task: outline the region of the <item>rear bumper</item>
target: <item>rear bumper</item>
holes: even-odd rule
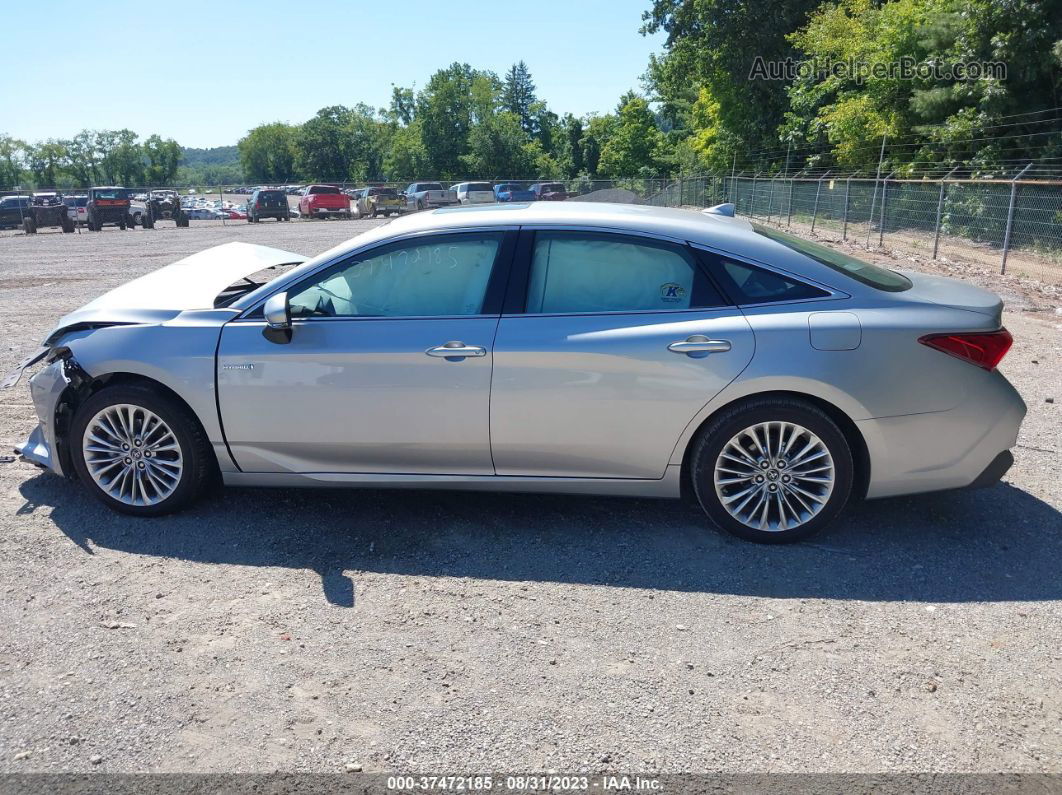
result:
[[[1019,394],[1000,372],[987,373],[959,406],[947,411],[864,420],[857,423],[867,445],[871,463],[871,473],[867,497],[873,498],[987,485],[996,482],[1009,468],[1013,460],[1010,450],[1015,444],[1026,407]]]

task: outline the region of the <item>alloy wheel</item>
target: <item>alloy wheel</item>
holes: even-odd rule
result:
[[[775,532],[796,529],[814,518],[826,505],[833,491],[837,475],[833,457],[828,448],[818,436],[803,426],[792,422],[774,421],[754,424],[735,434],[720,450],[714,468],[714,485],[719,502],[734,519],[751,529]]]
[[[141,406],[123,403],[109,406],[98,412],[87,424],[81,443],[86,469],[98,487],[115,500],[131,506],[155,505],[170,497],[179,485],[184,467],[181,447],[173,431],[161,417]]]

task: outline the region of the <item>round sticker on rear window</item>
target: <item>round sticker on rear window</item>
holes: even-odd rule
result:
[[[686,293],[686,289],[679,284],[671,282],[663,284],[660,288],[661,300],[670,303],[681,302],[685,297]]]

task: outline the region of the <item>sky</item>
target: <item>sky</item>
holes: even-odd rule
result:
[[[392,85],[423,87],[432,72],[458,61],[501,74],[522,58],[530,69],[539,96],[557,113],[611,112],[624,90],[640,90],[649,55],[662,49],[663,35],[641,36],[641,15],[651,0],[497,0],[469,2],[458,0],[392,0],[379,5],[343,0],[312,4],[296,0],[222,0],[218,2],[170,2],[110,0],[103,4],[49,0],[4,4],[4,28],[21,33],[6,38],[5,62],[24,65],[19,74],[33,79],[0,80],[0,132],[30,141],[71,137],[82,129],[130,129],[145,137],[155,132],[192,148],[235,144],[252,126],[271,121],[303,122],[324,106],[364,102],[376,108],[389,105]],[[41,18],[45,6],[52,21]]]

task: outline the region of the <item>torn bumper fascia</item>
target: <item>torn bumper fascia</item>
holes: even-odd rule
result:
[[[56,429],[57,409],[60,398],[70,383],[67,368],[71,366],[66,358],[60,358],[48,364],[29,380],[31,396],[38,418],[38,423],[25,442],[15,447],[15,451],[27,461],[61,475],[65,474],[58,454]]]

